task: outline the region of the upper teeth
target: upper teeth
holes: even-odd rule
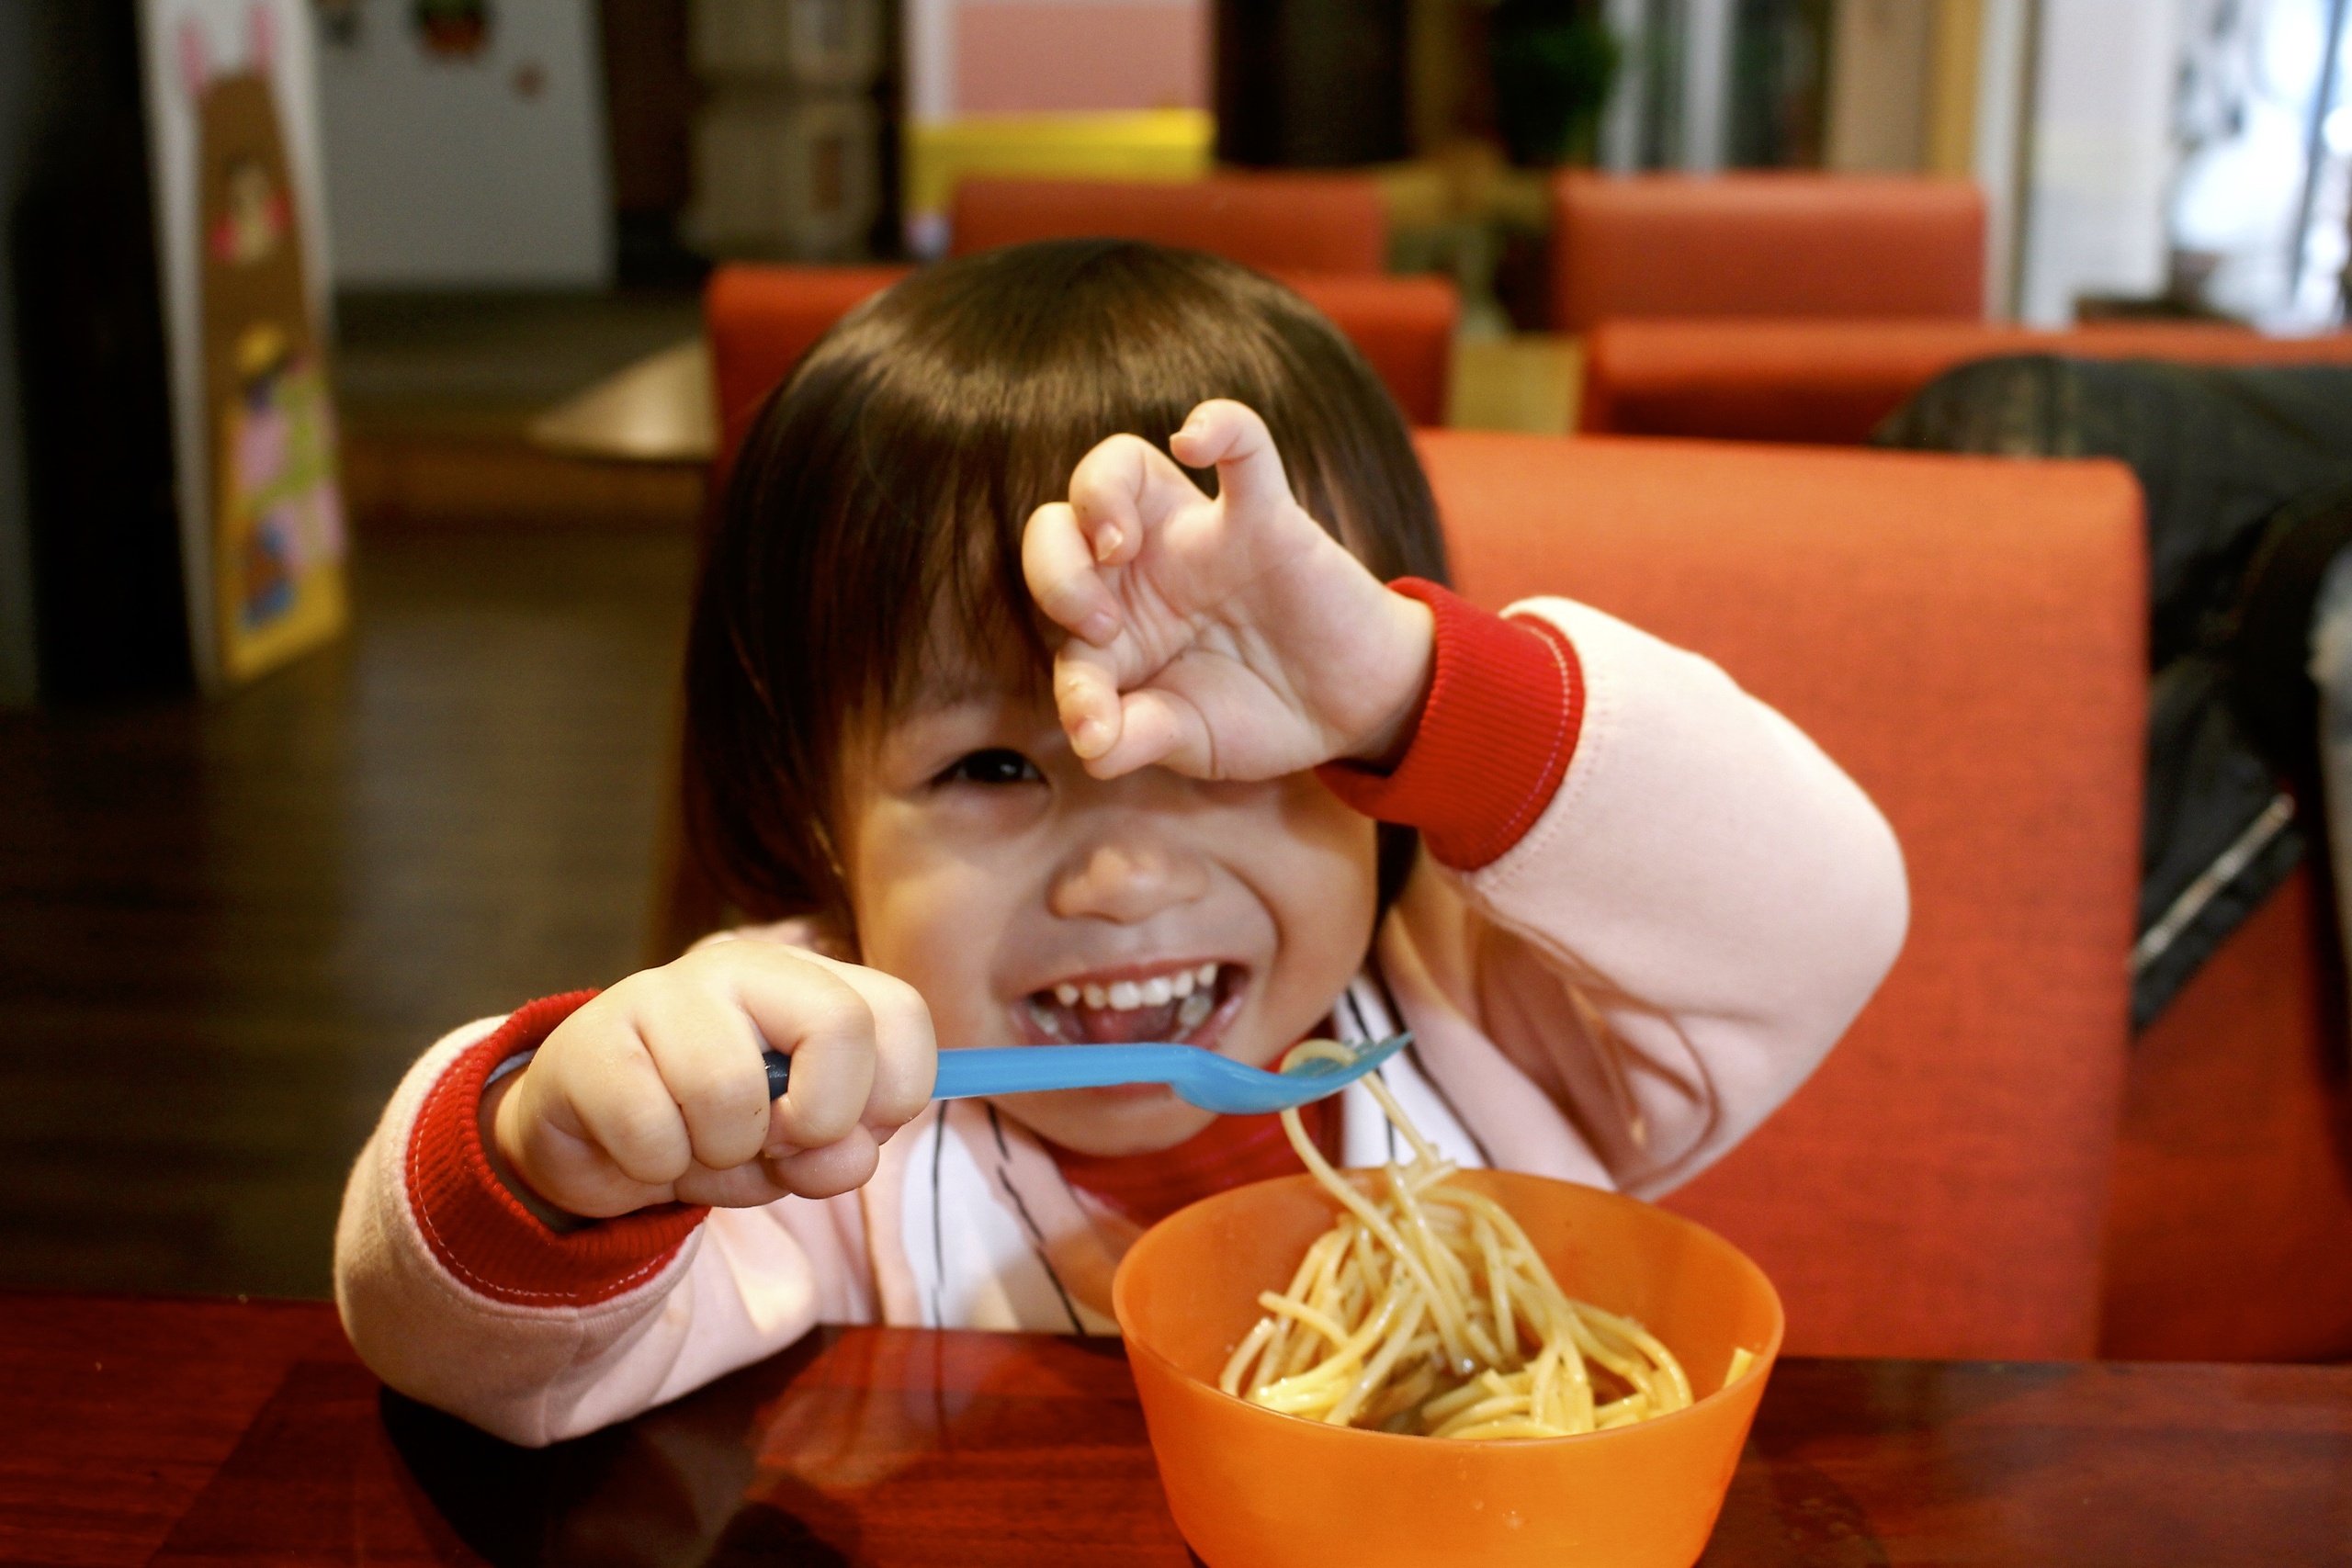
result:
[[[1109,984],[1062,982],[1053,987],[1054,998],[1064,1007],[1084,1006],[1097,1010],[1130,1010],[1139,1007],[1157,1007],[1191,997],[1198,990],[1207,990],[1215,986],[1218,965],[1213,961],[1174,974],[1156,976],[1142,981],[1122,980]]]

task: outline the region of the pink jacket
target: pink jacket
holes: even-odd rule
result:
[[[1751,1131],[1807,1077],[1873,991],[1900,948],[1908,913],[1905,874],[1893,832],[1860,790],[1805,737],[1713,665],[1586,606],[1553,598],[1515,605],[1509,622],[1431,593],[1440,627],[1433,692],[1405,763],[1384,780],[1326,769],[1327,782],[1363,810],[1422,829],[1426,853],[1335,1015],[1344,1032],[1375,1037],[1401,1024],[1417,1041],[1385,1077],[1448,1156],[1654,1196],[1702,1169]],[[1136,1227],[1068,1183],[1036,1138],[983,1101],[933,1106],[889,1142],[874,1181],[852,1195],[728,1212],[669,1207],[557,1235],[495,1184],[481,1152],[476,1113],[483,1084],[578,1004],[558,998],[453,1032],[411,1069],[353,1169],[336,1236],[337,1302],[355,1347],[387,1382],[520,1443],[542,1444],[622,1419],[784,1348],[820,1321],[1110,1333],[1108,1280]],[[1386,1128],[1359,1089],[1341,1103],[1342,1143],[1350,1165],[1388,1158]]]

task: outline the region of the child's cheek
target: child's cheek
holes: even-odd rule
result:
[[[1362,965],[1369,951],[1377,903],[1377,826],[1338,801],[1309,773],[1283,781],[1277,830],[1261,849],[1257,882],[1281,931],[1281,960],[1266,998],[1273,1034],[1288,1034],[1279,1050],[1313,1029]]]
[[[865,799],[854,818],[846,874],[862,962],[914,986],[931,1010],[939,1044],[944,1048],[976,1043],[988,997],[979,978],[985,972],[985,947],[973,934],[991,929],[999,912],[986,907],[992,896],[988,878],[941,838],[936,814],[884,795]]]
[[[930,1008],[938,1043],[943,1049],[1003,1042],[992,1021],[998,1011],[986,983],[989,946],[979,933],[1002,929],[1005,920],[995,911],[977,908],[982,890],[959,886],[953,873],[899,879],[868,902],[873,918],[860,917],[865,963],[915,987]]]

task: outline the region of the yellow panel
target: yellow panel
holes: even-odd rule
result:
[[[1929,95],[1925,165],[1928,173],[1950,177],[1966,177],[1974,171],[1974,121],[1982,35],[1982,0],[1937,0],[1931,41]]]
[[[969,117],[954,120],[909,123],[906,140],[906,209],[910,213],[938,213],[947,208],[956,182],[968,175],[1120,180],[1189,180],[1206,175],[1212,165],[1215,131],[1213,116],[1197,109],[1163,109],[1134,112]]]

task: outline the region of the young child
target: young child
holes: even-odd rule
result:
[[[1704,1167],[1751,1130],[1812,1071],[1892,964],[1907,919],[1900,852],[1871,802],[1814,745],[1710,664],[1573,601],[1537,598],[1497,617],[1448,594],[1435,508],[1396,409],[1353,349],[1292,294],[1227,262],[1136,243],[1067,241],[991,253],[920,272],[845,319],[771,400],[743,447],[700,584],[687,664],[690,816],[700,847],[756,926],[591,994],[549,998],[451,1033],[409,1073],[351,1176],[337,1237],[337,1299],[353,1342],[386,1382],[521,1443],[546,1443],[629,1416],[787,1345],[820,1321],[1110,1333],[1109,1277],[1139,1229],[1197,1196],[1299,1168],[1273,1117],[1216,1119],[1154,1088],[929,1104],[935,1048],[1180,1039],[1263,1066],[1304,1037],[1416,1035],[1385,1079],[1447,1157],[1656,1195]],[[1378,1165],[1395,1153],[1386,1123],[1358,1088],[1309,1113],[1314,1136],[1346,1165]],[[790,1092],[771,1105],[760,1055],[791,1054]]]

